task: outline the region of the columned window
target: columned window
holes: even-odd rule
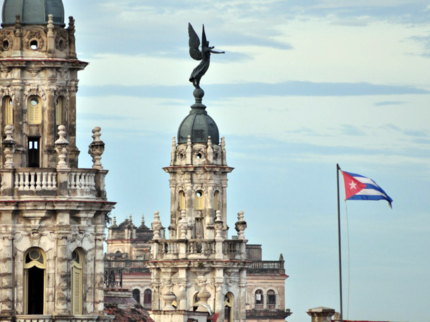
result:
[[[269,290],[267,293],[267,297],[268,309],[276,309],[276,294],[273,290]]]
[[[229,292],[225,296],[224,304],[225,308],[224,315],[224,321],[227,322],[233,322],[233,294]]]
[[[57,127],[60,125],[64,125],[64,110],[63,105],[64,100],[63,97],[58,97],[56,101],[55,112],[56,119],[56,123]]]
[[[35,248],[31,248],[25,253],[24,276],[24,313],[30,315],[43,315],[45,310],[45,304],[46,274],[46,255],[41,249]]]
[[[255,293],[255,305],[256,309],[262,309],[264,304],[264,300],[263,291],[261,290],[257,290]]]
[[[180,191],[179,194],[179,210],[185,210],[186,208],[186,200],[184,191]]]
[[[204,208],[204,192],[200,190],[195,193],[195,209],[198,210],[203,210]]]
[[[133,297],[134,298],[136,302],[140,304],[140,290],[138,289],[134,289],[132,293]]]
[[[8,125],[13,125],[13,101],[11,97],[10,96],[6,96],[3,100],[3,126]]]
[[[42,113],[41,100],[39,97],[35,96],[31,96],[29,99],[28,104],[28,123],[31,124],[40,124],[42,119]]]
[[[144,292],[144,299],[143,304],[144,308],[148,308],[151,309],[152,307],[152,291],[150,289],[146,289]]]
[[[82,252],[77,249],[72,253],[71,274],[72,278],[71,285],[72,287],[71,292],[72,314],[78,315],[82,315],[82,306],[83,284],[83,259]]]
[[[220,210],[219,199],[219,191],[215,191],[214,198],[214,209],[215,211]]]

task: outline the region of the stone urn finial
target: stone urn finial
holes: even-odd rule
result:
[[[92,137],[94,141],[90,144],[88,153],[90,154],[92,158],[93,164],[92,168],[94,169],[103,170],[103,167],[101,161],[105,148],[105,146],[104,142],[100,139],[101,133],[101,128],[99,127],[95,127],[92,131],[93,135]]]
[[[16,143],[14,139],[13,138],[13,126],[11,125],[6,125],[5,128],[5,132],[6,138],[2,141],[3,149],[5,156],[5,163],[4,167],[7,169],[13,169],[14,167],[13,157],[15,152]]]
[[[66,128],[63,124],[58,127],[58,133],[59,137],[60,138],[55,141],[55,148],[58,155],[58,159],[57,169],[69,169],[69,168],[66,161],[69,147],[69,143],[67,139],[66,138]]]
[[[160,231],[162,226],[161,223],[159,216],[159,211],[155,211],[154,214],[154,220],[152,223],[151,227],[153,231],[153,240],[155,240],[160,239]]]
[[[239,212],[238,213],[238,220],[235,225],[235,230],[237,231],[238,235],[238,239],[245,239],[244,234],[245,229],[247,228],[247,224],[245,220],[244,219],[244,213],[245,212],[241,211]]]

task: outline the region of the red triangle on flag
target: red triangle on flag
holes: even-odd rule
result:
[[[359,181],[347,173],[346,173],[342,171],[343,176],[344,180],[345,194],[345,200],[347,200],[362,190],[367,186],[363,183]]]

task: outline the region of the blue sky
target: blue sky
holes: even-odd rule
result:
[[[167,225],[169,214],[169,197],[168,176],[160,169],[169,164],[171,140],[193,101],[189,75],[197,63],[189,57],[187,25],[190,21],[197,31],[204,22],[210,43],[227,54],[213,56],[211,67],[200,84],[206,91],[204,102],[226,140],[229,165],[236,168],[229,177],[228,206],[229,226],[234,227],[237,212],[243,210],[249,226],[245,233],[250,243],[263,244],[263,259],[277,259],[283,252],[287,274],[291,277],[286,281],[286,305],[293,313],[288,322],[309,321],[305,311],[318,305],[339,309],[337,244],[336,163],[346,170],[373,178],[394,200],[392,211],[385,202],[348,202],[348,227],[344,201],[341,206],[342,212],[345,317],[353,320],[427,321],[430,302],[430,205],[430,81],[430,4],[421,0],[300,0],[168,1],[108,0],[102,1],[64,0],[67,16],[72,15],[76,18],[78,56],[91,64],[80,75],[80,90],[78,94],[78,143],[81,150],[80,167],[91,167],[91,162],[86,150],[93,126],[101,126],[106,149],[102,162],[109,171],[107,186],[109,199],[118,203],[114,212],[120,222],[131,213],[137,222],[144,213],[149,224],[155,210],[160,210],[162,221]]]

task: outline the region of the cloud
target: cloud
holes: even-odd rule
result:
[[[405,102],[399,101],[380,101],[382,102],[378,102],[373,105],[378,106],[395,105],[400,105],[405,104]]]
[[[219,100],[231,97],[285,96],[357,96],[380,95],[394,95],[417,94],[429,95],[430,91],[425,90],[409,86],[402,86],[384,85],[365,83],[322,83],[294,81],[274,84],[258,83],[224,84],[202,85],[206,92]],[[191,85],[185,86],[133,86],[107,85],[105,86],[85,86],[80,89],[80,95],[85,96],[119,96],[152,97],[182,99],[187,99],[191,90]],[[375,105],[397,105],[403,102],[392,102],[386,101],[377,103]]]

